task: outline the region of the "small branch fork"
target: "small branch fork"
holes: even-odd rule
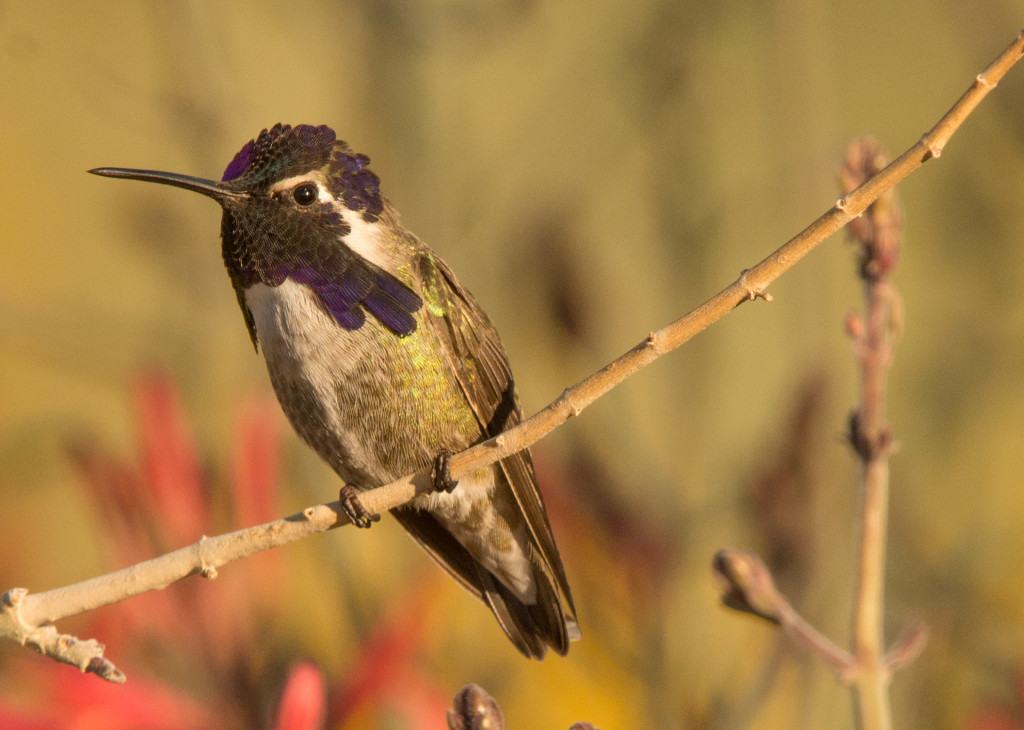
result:
[[[728,548],[719,551],[713,559],[713,573],[721,591],[721,600],[728,607],[741,612],[752,614],[777,625],[796,643],[817,656],[834,669],[842,681],[853,684],[859,671],[857,658],[812,627],[776,589],[769,570],[754,552]],[[915,623],[909,627],[884,656],[882,664],[888,676],[913,661],[923,649],[927,638],[927,629],[922,623]]]
[[[453,480],[531,446],[631,375],[681,345],[744,302],[759,298],[768,299],[767,287],[824,240],[864,212],[868,206],[924,162],[939,155],[953,133],[1024,52],[1024,31],[976,80],[951,109],[920,141],[889,165],[834,204],[830,210],[760,263],[744,271],[738,280],[683,317],[648,336],[629,351],[566,391],[546,408],[510,430],[451,457],[450,470]],[[215,577],[217,568],[229,562],[348,523],[337,501],[268,523],[200,541],[192,545],[130,567],[69,586],[33,595],[19,588],[6,592],[0,601],[0,636],[36,646],[47,655],[65,662],[72,652],[61,649],[61,644],[92,646],[89,661],[71,660],[73,664],[113,681],[123,681],[123,675],[107,663],[103,671],[96,670],[103,660],[101,645],[64,636],[60,641],[37,641],[37,632],[57,620],[169,585],[193,574]],[[382,513],[434,489],[427,471],[360,493],[359,500],[369,513]]]
[[[812,628],[775,588],[770,572],[754,553],[726,550],[717,553],[712,569],[723,591],[723,603],[735,609],[750,613],[780,625],[791,638],[825,660],[853,690],[860,726],[874,730],[891,729],[888,688],[893,672],[913,659],[923,648],[927,632],[923,625],[917,624],[887,653],[883,654],[884,579],[889,480],[889,457],[895,449],[891,428],[885,417],[886,386],[895,340],[901,329],[899,298],[889,278],[901,255],[902,212],[891,189],[874,201],[865,214],[849,224],[850,236],[859,244],[858,273],[864,284],[865,315],[849,314],[845,326],[852,340],[861,371],[860,406],[849,417],[848,441],[862,464],[862,509],[859,548],[860,553],[854,611],[852,655]],[[865,139],[852,144],[840,177],[845,191],[864,185],[884,164],[884,154],[876,141]]]

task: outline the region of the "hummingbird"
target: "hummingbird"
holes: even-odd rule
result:
[[[580,635],[574,603],[527,449],[453,481],[447,463],[451,454],[501,433],[523,419],[508,359],[495,327],[449,266],[400,222],[366,156],[353,151],[329,126],[276,124],[245,144],[229,163],[219,182],[175,173],[119,168],[93,168],[92,174],[177,186],[210,197],[222,206],[221,238],[223,259],[253,345],[263,355],[276,397],[296,433],[342,478],[341,503],[351,522],[365,528],[378,519],[359,504],[358,492],[431,467],[435,489],[390,512],[401,525],[454,578],[489,607],[513,645],[526,657],[542,659],[549,647],[562,656]]]

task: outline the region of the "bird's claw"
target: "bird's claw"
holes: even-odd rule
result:
[[[339,499],[341,507],[352,524],[360,528],[369,528],[374,522],[378,522],[381,519],[379,514],[369,512],[362,504],[359,498],[357,489],[352,484],[346,484],[340,489]]]
[[[459,481],[452,479],[450,468],[450,460],[453,455],[451,451],[445,450],[441,450],[436,457],[431,470],[431,477],[433,485],[435,491],[440,492],[452,493]]]

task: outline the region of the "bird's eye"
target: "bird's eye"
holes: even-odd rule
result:
[[[292,194],[295,202],[299,205],[305,207],[311,205],[318,200],[319,192],[317,186],[313,183],[305,183],[295,187]]]

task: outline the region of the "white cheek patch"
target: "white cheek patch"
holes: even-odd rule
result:
[[[338,203],[337,208],[346,223],[351,229],[349,234],[344,237],[343,241],[350,249],[363,258],[380,267],[386,268],[391,258],[383,243],[380,224],[376,222],[370,224],[364,220],[359,212],[346,208],[343,203]]]

